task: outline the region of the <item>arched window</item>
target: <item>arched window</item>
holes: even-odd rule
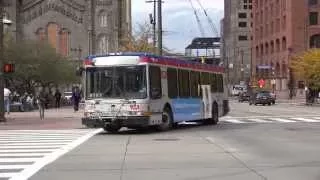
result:
[[[108,23],[108,16],[106,11],[102,10],[98,15],[99,23],[101,27],[106,27]]]
[[[276,39],[276,51],[279,52],[280,52],[280,40],[278,39]]]
[[[109,50],[108,43],[109,43],[108,39],[106,35],[102,35],[98,38],[98,42],[99,52],[101,54],[105,54],[109,52]]]
[[[55,23],[49,23],[47,27],[47,33],[48,41],[52,46],[53,47],[57,49],[58,45],[58,39],[59,41],[58,36],[59,28],[57,24]]]
[[[316,35],[312,35],[310,38],[310,48],[320,48],[320,34],[314,34]]]
[[[268,55],[269,53],[269,44],[267,42],[265,45],[265,54]]]
[[[274,41],[271,41],[271,54],[275,53],[274,52]]]
[[[283,37],[282,40],[282,50],[285,51],[286,51],[287,47],[286,37]]]
[[[59,36],[59,48],[60,54],[64,56],[68,56],[69,54],[70,47],[69,43],[70,33],[67,29],[62,29],[59,34],[60,38]]]

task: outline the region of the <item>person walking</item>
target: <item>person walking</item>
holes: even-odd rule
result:
[[[10,114],[10,98],[11,92],[8,88],[4,88],[4,106],[7,113]]]
[[[40,114],[40,118],[41,120],[44,119],[44,112],[46,100],[46,95],[44,91],[42,90],[41,90],[37,98],[37,102],[39,109]]]
[[[60,108],[61,96],[62,96],[59,90],[60,89],[57,89],[54,96],[55,96],[55,102],[56,108]]]
[[[78,111],[79,109],[79,105],[81,98],[81,96],[80,91],[78,87],[77,87],[73,89],[72,97],[74,108],[74,112]]]

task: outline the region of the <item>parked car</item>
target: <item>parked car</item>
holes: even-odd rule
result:
[[[260,104],[264,105],[268,104],[269,106],[275,102],[275,100],[272,96],[270,92],[266,91],[262,91],[260,92],[254,93],[252,97],[250,98],[249,105],[253,105],[252,104],[256,105]]]
[[[246,92],[244,92],[240,94],[238,100],[240,102],[249,101],[250,99],[250,95]]]

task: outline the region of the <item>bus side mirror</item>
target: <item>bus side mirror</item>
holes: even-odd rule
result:
[[[78,76],[82,76],[82,74],[84,70],[84,68],[83,67],[79,67],[78,69],[77,67],[76,74]]]

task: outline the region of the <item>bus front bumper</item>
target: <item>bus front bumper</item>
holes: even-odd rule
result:
[[[149,122],[150,118],[149,116],[129,116],[131,117],[126,116],[122,116],[120,117],[112,117],[94,118],[82,118],[82,124],[88,127],[93,128],[102,128],[106,126],[108,124],[116,124],[121,126],[122,127],[144,127],[149,126]]]

